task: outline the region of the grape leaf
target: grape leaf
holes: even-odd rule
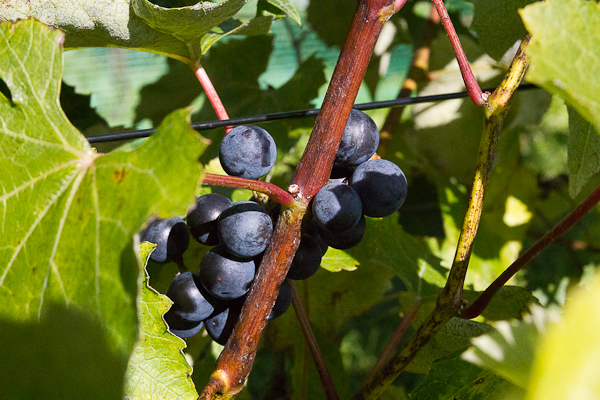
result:
[[[264,0],[268,3],[280,9],[281,10],[295,21],[301,26],[302,24],[300,16],[298,12],[292,3],[288,0]]]
[[[345,269],[351,269],[357,265],[359,269],[366,265],[371,267],[386,268],[394,272],[401,279],[413,296],[418,298],[438,293],[439,288],[445,286],[445,278],[441,271],[439,259],[433,256],[423,240],[419,238],[406,233],[393,217],[378,219],[367,218],[367,228],[365,237],[356,247],[343,251],[347,254],[344,258],[339,252],[332,252],[333,258],[328,258],[330,252],[326,254],[322,267],[333,271],[340,269],[340,261],[346,263]]]
[[[562,321],[548,328],[540,343],[532,368],[530,383],[528,387],[528,398],[534,400],[542,399],[549,400],[571,398],[590,400],[600,398],[600,369],[598,361],[600,354],[600,320],[596,317],[600,312],[600,275],[596,275],[589,287],[581,287],[565,306]]]
[[[49,0],[41,0],[34,4],[27,0],[16,0],[9,3],[4,2],[0,3],[0,21],[22,19],[33,17],[51,26],[62,29],[66,32],[65,48],[71,48],[112,46],[146,51],[165,55],[187,63],[194,63],[219,39],[231,34],[263,34],[268,32],[274,16],[260,16],[244,23],[231,19],[249,0],[227,0],[217,3],[202,1],[192,6],[168,9],[153,4],[146,0],[128,0],[98,1],[80,0],[60,2]]]
[[[130,399],[160,398],[179,399],[198,399],[198,394],[191,379],[192,368],[188,364],[182,352],[185,347],[185,342],[168,331],[162,317],[170,308],[172,301],[166,296],[160,294],[148,285],[148,276],[145,266],[155,245],[144,241],[139,246],[139,256],[140,276],[138,280],[138,317],[140,322],[138,341],[131,355],[125,379],[125,396]]]
[[[519,389],[491,372],[484,370],[457,357],[449,357],[433,364],[430,372],[425,379],[410,395],[410,399],[441,399],[480,400],[493,398],[502,399],[511,399],[520,398]]]
[[[0,224],[2,231],[0,238],[0,319],[24,323],[40,320],[53,305],[86,313],[97,319],[108,338],[108,347],[115,354],[127,358],[135,341],[137,321],[135,307],[137,271],[132,245],[133,235],[150,216],[157,214],[162,217],[184,214],[191,202],[201,172],[197,159],[207,145],[189,125],[189,110],[180,110],[167,117],[154,135],[144,142],[116,150],[106,155],[98,154],[64,116],[58,102],[62,64],[61,45],[64,35],[31,19],[12,24],[8,22],[0,23],[0,76],[6,83],[13,101],[0,96],[0,168],[3,172],[0,178]]]
[[[474,321],[453,318],[443,327],[417,355],[409,365],[406,371],[421,373],[427,373],[434,361],[442,359],[449,356],[454,353],[464,351],[468,349],[471,343],[471,339],[490,332],[493,328],[489,325]]]
[[[600,171],[600,137],[592,124],[580,116],[574,108],[568,106],[569,122],[568,166],[569,168],[569,192],[572,197],[577,196],[590,177]]]
[[[481,315],[489,321],[494,321],[514,319],[520,319],[524,313],[527,313],[532,303],[539,304],[539,300],[526,289],[518,286],[503,286],[492,299]],[[463,299],[471,303],[480,296],[482,292],[478,292],[469,290],[463,291]]]
[[[551,0],[530,5],[520,11],[525,25],[532,36],[527,52],[532,60],[527,75],[527,79],[562,97],[577,110],[579,114],[595,126],[596,131],[600,132],[600,102],[597,95],[600,89],[600,77],[592,72],[600,69],[600,36],[596,34],[600,29],[600,7],[597,3],[583,0]]]
[[[507,380],[520,387],[525,388],[530,380],[531,368],[538,339],[540,335],[540,331],[544,331],[547,324],[557,318],[556,312],[545,310],[538,306],[533,306],[530,313],[521,321],[514,321],[510,323],[506,321],[500,321],[496,323],[496,331],[473,339],[473,346],[463,353],[463,359],[488,369]]]
[[[474,18],[471,28],[476,32],[480,44],[489,55],[498,61],[515,42],[524,38],[527,32],[519,16],[517,10],[537,0],[514,0],[497,2],[482,0],[474,0]]]

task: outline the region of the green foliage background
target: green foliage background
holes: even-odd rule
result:
[[[289,1],[159,2],[140,1],[80,2],[44,2],[32,10],[24,0],[0,5],[0,20],[34,16],[65,31],[63,64],[63,35],[31,21],[0,24],[0,123],[0,305],[0,386],[7,398],[175,398],[195,398],[209,377],[220,348],[203,333],[184,342],[171,335],[161,317],[170,304],[163,294],[178,267],[146,262],[149,249],[135,245],[134,234],[153,216],[184,215],[196,195],[214,190],[238,200],[252,196],[246,191],[201,186],[201,170],[222,174],[216,155],[222,129],[193,133],[188,122],[216,119],[189,65],[204,65],[232,118],[320,106],[356,2]],[[510,59],[503,55],[529,30],[532,65],[526,79],[544,88],[517,93],[505,122],[469,270],[465,300],[472,301],[519,255],[569,212],[600,183],[598,81],[600,11],[596,2],[548,0],[545,4],[522,0],[503,2],[449,0],[445,2],[482,87],[497,86]],[[366,237],[360,245],[347,251],[328,250],[319,273],[298,285],[341,399],[354,394],[405,314],[419,304],[419,310],[403,342],[431,310],[451,263],[467,203],[481,129],[482,113],[467,99],[407,107],[393,133],[393,139],[383,151],[407,173],[410,193],[401,211],[385,219],[369,219]],[[451,320],[383,395],[390,399],[551,398],[540,389],[560,381],[556,399],[572,384],[600,397],[598,363],[600,336],[594,309],[600,289],[594,277],[600,263],[600,227],[597,207],[516,276],[476,321]],[[306,348],[293,309],[267,325],[250,379],[238,398],[325,398],[319,379]],[[429,13],[429,1],[414,1],[388,22],[356,102],[386,100],[397,96]],[[265,179],[286,188],[315,122],[312,118],[263,123],[278,144],[278,164]],[[429,81],[422,83],[418,95],[450,93],[464,89],[446,34],[438,26],[431,50]],[[159,127],[151,139],[91,146],[83,137],[148,127]],[[187,267],[194,272],[207,249],[193,242],[184,257]],[[388,110],[369,111],[381,128]],[[558,367],[569,357],[573,371],[565,377]],[[98,23],[85,25],[93,13]],[[563,320],[555,323],[566,302]]]

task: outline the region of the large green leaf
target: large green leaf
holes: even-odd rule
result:
[[[527,32],[518,14],[519,9],[537,0],[512,0],[499,2],[483,0],[474,0],[474,16],[473,23],[471,27],[477,34],[479,42],[487,53],[496,60],[499,60],[509,48],[515,44],[515,42],[524,38]]]
[[[532,367],[530,383],[528,387],[528,399],[543,400],[573,399],[590,400],[600,398],[600,365],[597,361],[600,357],[600,321],[596,316],[600,314],[600,275],[597,274],[588,287],[582,287],[573,295],[571,300],[566,304],[562,321],[549,327],[541,341]]]
[[[574,197],[579,193],[590,177],[600,171],[600,137],[592,124],[580,116],[575,109],[568,107],[569,119],[569,135],[568,156],[569,178],[569,191],[571,196]]]
[[[532,61],[527,75],[528,80],[542,86],[549,91],[560,95],[586,119],[594,125],[597,131],[600,131],[600,101],[597,96],[600,89],[600,76],[594,72],[600,68],[600,36],[596,34],[600,29],[600,7],[596,2],[581,0],[550,0],[527,6],[520,12],[526,27],[533,37],[527,49]]]
[[[169,298],[158,293],[148,285],[148,277],[145,266],[155,245],[145,242],[140,244],[139,252],[140,256],[140,276],[138,282],[138,316],[140,324],[138,341],[131,355],[125,379],[125,395],[130,399],[157,399],[161,398],[176,399],[197,399],[198,395],[191,379],[192,368],[188,364],[182,352],[185,347],[185,342],[169,332],[162,317],[172,304]]]
[[[260,16],[245,23],[231,19],[249,0],[227,0],[217,3],[202,1],[189,7],[171,8],[164,8],[144,0],[124,0],[102,1],[79,0],[60,2],[49,0],[42,0],[35,3],[25,0],[15,0],[8,3],[0,3],[0,21],[22,19],[33,17],[51,26],[63,29],[66,33],[65,48],[97,47],[112,46],[147,51],[166,55],[188,63],[198,61],[202,54],[219,39],[230,34],[259,34],[268,33],[273,16]]]
[[[473,339],[473,346],[463,354],[463,358],[468,361],[490,370],[507,380],[520,387],[525,388],[529,382],[531,373],[531,368],[537,344],[541,331],[543,332],[547,324],[557,318],[556,313],[547,311],[538,306],[533,306],[531,310],[531,314],[527,315],[523,321],[501,321],[495,324],[497,329],[493,332]]]
[[[197,161],[206,144],[189,126],[189,111],[180,110],[167,117],[154,135],[143,143],[114,151],[106,155],[98,154],[64,116],[58,102],[62,64],[62,32],[47,28],[32,19],[12,24],[8,22],[0,24],[0,76],[6,83],[13,101],[0,96],[0,162],[2,194],[0,198],[0,302],[0,320],[28,324],[44,319],[47,313],[53,312],[55,321],[68,320],[74,312],[81,312],[92,318],[106,337],[108,350],[120,358],[128,358],[137,336],[137,317],[135,309],[137,270],[132,244],[133,235],[150,216],[157,214],[162,217],[184,214],[193,197],[201,171]],[[71,338],[64,336],[54,338],[68,344]],[[26,333],[21,340],[36,345]]]

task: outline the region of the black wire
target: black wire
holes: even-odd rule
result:
[[[266,114],[222,120],[211,121],[192,124],[191,127],[198,131],[206,130],[233,125],[239,125],[271,121],[285,119],[291,119],[315,116],[319,113],[320,109],[308,109]],[[468,92],[458,92],[446,94],[415,97],[409,97],[392,100],[355,104],[354,108],[360,110],[368,110],[395,107],[421,103],[434,102],[468,97]],[[142,130],[130,131],[98,136],[91,136],[87,138],[90,143],[95,143],[126,140],[147,137],[154,133],[156,128]],[[534,84],[523,84],[517,89],[526,90],[536,88]],[[495,89],[482,90],[491,92]]]

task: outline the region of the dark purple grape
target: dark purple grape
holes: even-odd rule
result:
[[[230,253],[239,257],[251,258],[263,252],[269,242],[273,229],[273,224],[271,219],[263,207],[254,202],[248,201],[240,201],[232,204],[229,208],[222,212],[218,220],[218,233],[222,244],[227,248]]]
[[[353,227],[358,221],[362,214],[362,206],[361,199],[353,188],[343,183],[330,183],[321,188],[315,196],[312,205],[313,216],[317,223],[321,228],[331,232],[344,231]]]
[[[334,248],[344,250],[356,246],[362,239],[366,231],[366,220],[364,216],[362,216],[357,224],[353,227],[346,231],[340,232],[331,232],[321,229],[320,232],[322,239],[330,246]]]
[[[203,321],[188,321],[183,319],[174,313],[170,310],[163,316],[168,326],[171,333],[183,339],[191,337],[199,333],[203,326]]]
[[[145,241],[156,244],[156,247],[149,257],[156,262],[163,263],[170,261],[175,257],[181,256],[189,246],[190,236],[185,222],[180,217],[174,217],[164,220],[158,219],[151,222],[140,234],[140,241]]]
[[[215,193],[209,193],[197,198],[195,208],[189,212],[186,218],[186,222],[189,228],[192,237],[202,244],[212,246],[219,244],[219,240],[217,230],[217,220],[220,214],[226,209],[232,205],[232,201],[225,196]]]
[[[233,129],[225,136],[220,145],[219,158],[222,166],[226,173],[230,175],[251,179],[257,179],[268,173],[273,166],[276,160],[277,152],[275,142],[269,133],[260,127],[259,126],[238,126]]]
[[[390,161],[382,159],[374,159],[361,164],[355,171],[350,180],[350,186],[354,188],[359,195],[362,201],[364,214],[371,217],[384,217],[393,213],[399,209],[404,202],[407,194],[407,181],[403,172],[397,165]]]
[[[357,166],[371,158],[376,151],[379,144],[379,132],[375,123],[368,115],[361,111],[352,109],[340,143],[335,159],[340,165],[349,166]]]
[[[303,233],[300,244],[289,269],[287,276],[287,278],[297,280],[306,279],[315,274],[318,270],[320,266],[322,257],[322,251],[318,241],[311,236]]]
[[[201,261],[199,274],[201,283],[210,294],[218,299],[229,300],[241,297],[247,293],[254,278],[255,270],[255,265],[253,260],[242,259],[228,253],[224,246],[217,246],[204,255]]]
[[[228,307],[222,311],[210,317],[204,321],[205,327],[208,334],[214,341],[224,346],[231,334],[239,316],[245,299],[243,298],[228,302]]]
[[[328,244],[321,238],[319,226],[318,225],[314,218],[311,218],[311,219],[305,231],[305,233],[311,236],[318,242],[321,249],[321,255],[324,256],[328,249]]]
[[[271,312],[267,318],[269,320],[275,319],[285,313],[291,304],[292,300],[292,295],[290,283],[285,279],[280,288],[278,296]]]
[[[185,320],[190,321],[201,321],[207,318],[214,312],[216,303],[219,301],[211,296],[203,286],[197,273],[186,272],[176,276],[171,282],[167,291],[167,295],[174,303],[169,311]]]

